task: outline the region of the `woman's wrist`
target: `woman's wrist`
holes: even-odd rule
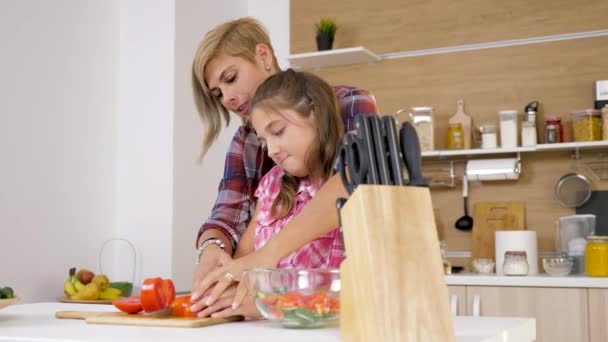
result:
[[[196,245],[197,249],[201,247],[204,242],[210,239],[219,239],[224,245],[224,251],[230,255],[234,254],[233,253],[232,243],[219,229],[209,228],[200,235]]]

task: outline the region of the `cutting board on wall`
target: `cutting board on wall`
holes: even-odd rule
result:
[[[525,202],[478,202],[474,204],[474,225],[472,231],[472,259],[479,258],[486,258],[495,259],[495,232],[502,230],[525,230]]]
[[[170,327],[183,328],[195,328],[237,321],[244,320],[243,316],[236,316],[225,318],[218,318],[206,317],[202,318],[174,317],[160,317],[152,315],[136,314],[129,314],[121,312],[101,312],[79,311],[58,311],[55,315],[56,318],[63,319],[82,319],[91,324],[125,325],[140,326]]]

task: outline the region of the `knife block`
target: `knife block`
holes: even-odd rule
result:
[[[446,285],[429,189],[421,187],[387,186],[381,185],[359,185],[341,210],[341,219],[347,257],[341,265],[341,303],[340,326],[342,338],[350,342],[367,341],[400,342],[429,341],[446,342],[455,341],[452,318],[449,312],[448,290]]]

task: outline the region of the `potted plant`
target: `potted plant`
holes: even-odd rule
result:
[[[328,50],[332,49],[333,42],[335,34],[337,28],[335,20],[328,18],[321,18],[319,22],[315,24],[316,28],[316,38],[317,46],[319,51]]]

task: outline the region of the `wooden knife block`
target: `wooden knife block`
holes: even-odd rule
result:
[[[374,185],[359,185],[341,210],[341,217],[347,257],[341,266],[341,305],[340,328],[343,339],[350,342],[359,341],[407,342],[428,341],[446,342],[455,341],[452,318],[449,312],[448,290],[445,281],[429,188]]]

